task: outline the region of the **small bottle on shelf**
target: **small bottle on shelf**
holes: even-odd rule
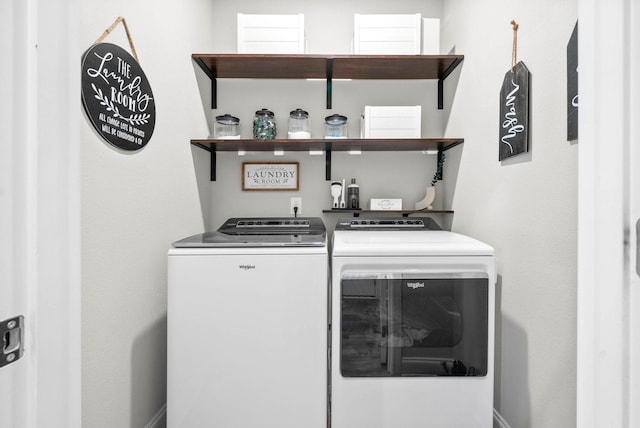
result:
[[[348,203],[347,201],[348,208],[353,209],[360,209],[359,202],[359,185],[356,184],[356,178],[351,178],[351,184],[348,185],[347,191],[347,195]]]

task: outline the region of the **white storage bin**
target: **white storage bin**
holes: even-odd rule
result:
[[[417,55],[421,53],[421,14],[354,14],[354,54],[373,55],[377,54],[398,55]]]
[[[361,138],[421,138],[421,106],[365,106],[364,112],[361,121]]]
[[[269,14],[239,14],[237,16],[237,45],[238,53],[265,54],[303,54],[305,50],[304,27],[304,14],[283,15]]]
[[[434,18],[423,18],[423,23],[422,30],[423,34],[422,45],[422,54],[427,55],[440,55],[440,19]]]

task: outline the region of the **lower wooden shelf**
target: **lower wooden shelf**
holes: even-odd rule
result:
[[[324,213],[350,214],[357,218],[361,214],[375,213],[380,214],[399,214],[404,217],[408,217],[409,215],[416,214],[428,215],[433,214],[452,214],[455,212],[451,210],[372,210],[340,209],[329,209],[321,211]]]
[[[271,140],[253,139],[228,140],[220,139],[192,139],[190,143],[211,153],[211,181],[216,181],[216,152],[256,151],[262,152],[277,151],[291,151],[298,152],[307,151],[324,152],[325,158],[325,181],[331,181],[331,156],[333,152],[359,151],[363,152],[374,151],[432,151],[439,156],[445,151],[463,143],[465,139],[459,138],[417,138],[413,139],[275,139]]]

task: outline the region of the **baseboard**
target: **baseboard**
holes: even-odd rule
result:
[[[147,424],[144,428],[166,428],[166,416],[167,408],[166,403],[153,417]]]
[[[493,409],[494,428],[511,428],[509,424],[507,422],[502,416],[496,409]]]
[[[144,428],[166,428],[166,413],[167,409],[165,403],[162,407],[147,424]],[[511,428],[510,426],[502,416],[496,409],[493,409],[494,428]]]
[[[166,413],[167,409],[165,404],[154,416],[147,424],[144,428],[166,428]],[[502,416],[496,409],[493,409],[494,428],[511,428],[510,426]]]

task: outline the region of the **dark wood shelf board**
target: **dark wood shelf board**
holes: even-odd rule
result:
[[[208,68],[207,74],[215,78],[268,78],[275,79],[326,78],[326,56],[271,54],[267,55],[247,54],[193,54],[192,58],[198,62],[200,66],[204,66]]]
[[[440,79],[454,62],[463,60],[463,55],[378,55],[374,56],[358,55],[351,56],[338,56],[333,59],[333,78],[368,79]]]
[[[191,144],[209,150],[220,152],[234,152],[239,150],[250,151],[272,151],[276,150],[293,151],[325,150],[336,151],[349,151],[353,150],[370,151],[407,151],[440,150],[444,151],[463,143],[465,139],[457,138],[426,138],[422,139],[298,139],[294,140],[290,139],[261,140],[255,139],[228,140],[206,139],[197,139],[191,140]]]
[[[301,54],[296,55],[274,54],[195,54],[191,56],[210,77],[217,78],[301,79],[308,78],[328,78],[327,62],[332,63],[332,79],[439,79],[444,77],[463,60],[464,55],[323,55]]]

